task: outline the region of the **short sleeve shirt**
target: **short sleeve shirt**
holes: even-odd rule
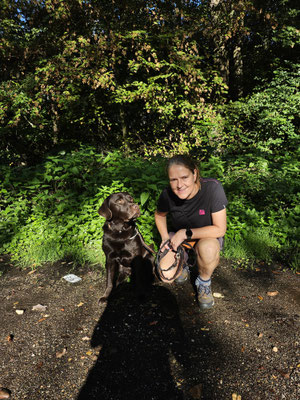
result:
[[[170,214],[171,218],[172,226],[175,232],[180,229],[193,228],[197,228],[212,225],[212,218],[211,214],[220,211],[226,207],[228,203],[222,184],[217,179],[201,178],[201,187],[197,194],[192,199],[183,200],[177,197],[172,191],[170,187],[165,188],[161,194],[158,201],[157,208],[157,212],[166,212]]]

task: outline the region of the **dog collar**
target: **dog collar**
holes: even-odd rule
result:
[[[137,236],[138,232],[138,231],[139,230],[135,229],[136,230],[135,234],[131,237],[130,236],[129,240],[133,239]]]

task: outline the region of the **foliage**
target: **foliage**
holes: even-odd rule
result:
[[[61,0],[34,1],[26,0],[2,0],[0,7],[0,161],[1,165],[0,196],[1,217],[0,238],[2,249],[26,264],[64,257],[70,254],[78,260],[100,261],[103,256],[100,250],[102,220],[97,217],[97,207],[108,194],[118,190],[128,190],[138,199],[143,210],[140,225],[147,240],[154,243],[157,238],[153,217],[157,197],[164,184],[163,157],[187,151],[200,161],[204,174],[219,177],[224,184],[230,200],[226,255],[230,256],[286,259],[289,265],[296,268],[298,242],[296,229],[299,217],[297,167],[299,127],[299,66],[297,58],[299,45],[298,8],[295,0],[231,0],[225,1],[215,0],[172,2],[133,0],[106,2],[96,2]]]
[[[226,141],[224,135],[223,104],[233,99],[241,101],[232,110],[234,120],[238,107],[247,107],[242,100],[243,95],[251,95],[258,82],[264,79],[270,80],[273,72],[283,66],[285,61],[295,62],[299,39],[297,24],[298,10],[293,0],[260,1],[252,0],[166,2],[134,0],[107,2],[95,2],[60,0],[49,0],[42,2],[23,0],[5,0],[1,3],[0,54],[1,67],[0,76],[0,159],[5,163],[35,165],[52,149],[76,147],[81,144],[101,145],[101,151],[115,148],[148,156],[185,151],[195,153],[201,148],[203,159],[213,150],[219,151]],[[263,98],[253,98],[253,109],[263,103]],[[276,131],[283,135],[281,122],[277,120]],[[272,116],[265,129],[271,129],[275,123]]]
[[[124,158],[122,153],[99,154],[92,147],[84,147],[80,151],[60,154],[48,157],[43,164],[29,168],[1,168],[4,179],[0,188],[1,223],[0,240],[2,253],[10,253],[15,261],[21,264],[34,266],[49,260],[53,261],[68,257],[80,262],[104,263],[104,258],[101,248],[103,218],[98,217],[97,210],[107,196],[115,191],[129,191],[140,205],[142,212],[138,224],[146,242],[158,245],[159,239],[154,222],[154,213],[158,196],[167,183],[164,171],[164,159],[160,157],[151,158],[147,160],[137,157]],[[297,231],[299,224],[299,188],[295,183],[299,172],[295,159],[289,156],[279,157],[275,160],[258,157],[253,154],[248,154],[236,160],[232,159],[225,161],[215,156],[206,162],[201,162],[201,175],[218,177],[223,183],[229,200],[228,213],[228,231],[226,235],[226,248],[225,255],[229,257],[266,260],[276,259],[297,270]]]
[[[300,84],[300,63],[275,70],[273,78],[270,82],[256,88],[255,93],[245,99],[231,103],[226,107],[225,112],[227,123],[228,139],[227,146],[231,146],[234,152],[239,152],[245,148],[252,148],[264,154],[275,155],[281,154],[286,151],[293,152],[297,150],[299,134]]]

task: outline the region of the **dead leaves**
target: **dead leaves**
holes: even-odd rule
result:
[[[11,391],[5,388],[1,387],[0,390],[0,399],[10,399],[11,397]]]
[[[61,358],[66,354],[67,350],[66,346],[64,349],[63,347],[63,350],[59,352],[56,352],[56,357],[60,359]]]
[[[195,386],[190,389],[189,391],[193,399],[201,399],[202,393],[202,384],[199,384]]]
[[[271,297],[277,296],[279,292],[277,291],[269,291],[268,290],[267,295]]]
[[[8,342],[12,343],[14,339],[14,335],[13,334],[9,334],[6,339]]]
[[[265,294],[267,294],[267,296],[272,297],[274,297],[278,295],[280,293],[277,291],[269,291]],[[264,297],[260,295],[257,295],[258,299],[261,301],[265,300],[264,299]]]
[[[218,298],[224,298],[224,295],[220,294],[222,293],[214,292],[213,295],[213,297]]]

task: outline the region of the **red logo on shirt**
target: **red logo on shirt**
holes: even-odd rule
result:
[[[205,210],[204,209],[200,209],[199,211],[199,215],[205,215]]]

